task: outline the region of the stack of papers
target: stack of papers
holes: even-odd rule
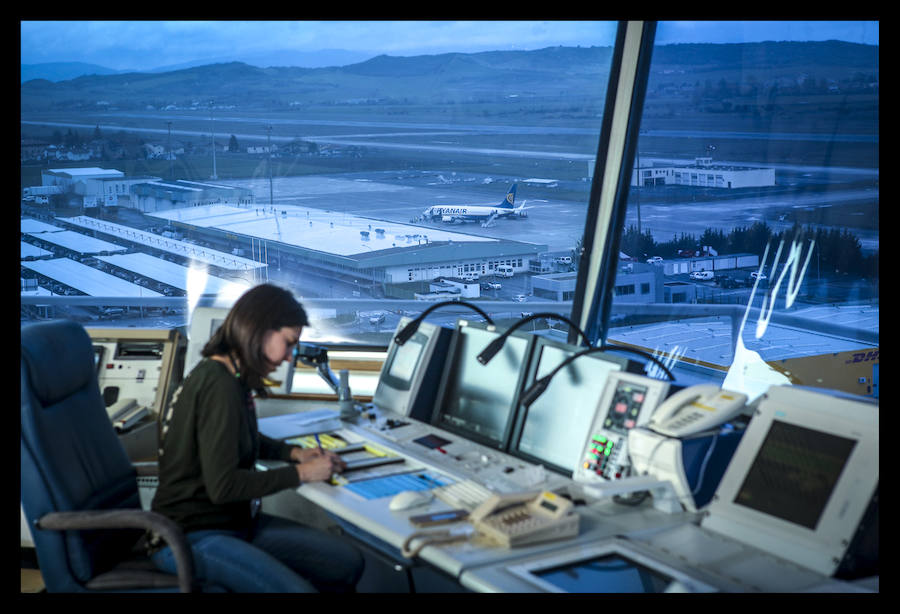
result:
[[[259,420],[257,425],[261,434],[273,439],[283,439],[303,435],[326,432],[342,428],[339,412],[334,410],[321,409],[267,417]]]

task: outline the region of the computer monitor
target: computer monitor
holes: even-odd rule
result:
[[[515,331],[507,337],[502,349],[485,365],[476,359],[487,345],[499,337],[505,332],[492,325],[460,319],[452,337],[432,420],[433,425],[495,449],[505,450],[511,431],[518,397],[525,374],[533,336]]]
[[[188,339],[184,369],[185,378],[202,359],[202,349],[219,327],[224,323],[230,308],[220,307],[196,307],[192,313],[188,331]],[[267,377],[282,383],[278,386],[272,388],[272,392],[282,394],[290,393],[293,374],[293,365],[290,360],[280,365],[276,371]]]
[[[534,555],[523,560],[506,565],[506,571],[542,591],[553,593],[615,593],[716,592],[716,588],[673,564],[664,562],[641,545],[621,538],[610,538],[597,542],[567,547],[547,553]]]
[[[430,421],[453,329],[421,321],[416,331],[403,345],[397,345],[392,338],[373,397],[373,404],[377,407],[426,422]],[[405,328],[413,319],[404,316],[400,321],[396,333]]]
[[[196,307],[192,313],[188,330],[188,341],[185,359],[184,372],[185,378],[201,360],[201,353],[203,348],[217,329],[221,326],[229,312],[229,308],[215,307]]]
[[[540,464],[558,473],[570,476],[578,460],[583,442],[597,408],[597,402],[604,390],[610,373],[634,369],[634,362],[624,357],[604,352],[597,352],[579,356],[554,375],[546,389],[528,408],[520,405],[509,449],[510,454]],[[536,380],[548,374],[567,358],[587,348],[544,337],[536,337],[523,389],[527,389]]]
[[[837,397],[819,392],[784,386],[771,387],[761,401],[722,479],[701,526],[728,536],[828,576],[834,575],[850,551],[855,552],[869,527],[860,527],[862,520],[877,512],[879,419],[877,404]],[[877,536],[877,521],[873,527]]]

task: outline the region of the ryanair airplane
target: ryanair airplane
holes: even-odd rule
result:
[[[481,222],[482,227],[488,227],[496,218],[523,218],[527,216],[524,200],[518,208],[514,206],[517,184],[513,183],[509,189],[503,201],[496,205],[435,205],[430,207],[423,212],[422,217],[433,221],[440,220],[447,223]]]

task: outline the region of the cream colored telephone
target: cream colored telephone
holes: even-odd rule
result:
[[[512,547],[576,536],[579,528],[579,515],[574,512],[572,501],[548,491],[537,493],[494,494],[470,513],[469,520],[479,532],[506,547]]]
[[[659,405],[646,426],[650,429],[665,436],[679,438],[706,430],[724,423],[740,414],[745,407],[748,397],[742,393],[725,390],[711,384],[704,384],[689,387],[673,394]]]

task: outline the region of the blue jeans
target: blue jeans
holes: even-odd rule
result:
[[[360,552],[342,538],[274,516],[260,514],[250,535],[241,532],[220,530],[204,530],[189,532],[186,536],[193,553],[195,578],[204,583],[214,584],[234,592],[352,592],[363,571],[364,561]],[[160,569],[175,574],[174,556],[167,545],[152,555],[153,562]]]

